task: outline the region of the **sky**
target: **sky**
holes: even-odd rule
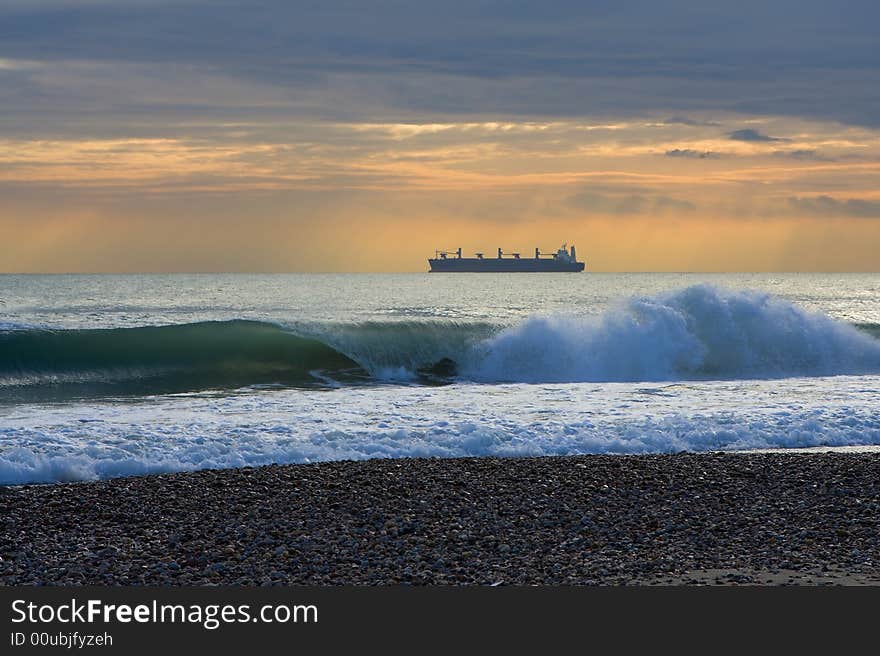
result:
[[[183,0],[4,0],[0,5],[0,272],[281,271],[424,271],[435,249],[551,251],[567,241],[596,271],[880,271],[880,4],[873,0],[749,0],[407,1]]]

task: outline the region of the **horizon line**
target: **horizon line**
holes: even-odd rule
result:
[[[596,274],[607,275],[649,274],[677,275],[684,274],[696,275],[701,274],[847,274],[880,275],[880,271],[838,270],[663,270],[632,270],[624,271],[590,270],[579,272],[433,272],[427,270],[371,271],[199,271],[144,271],[0,271],[0,276],[61,276],[84,275],[114,275],[119,276],[134,275],[390,275],[413,274],[458,275],[471,273],[482,276],[494,274],[503,275],[562,273]]]

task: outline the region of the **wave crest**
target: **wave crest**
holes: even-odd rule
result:
[[[533,382],[565,382],[646,381],[699,379],[765,378],[880,373],[880,342],[856,328],[819,313],[810,312],[779,298],[761,292],[723,290],[704,284],[657,296],[632,298],[597,318],[562,316],[533,317],[490,338],[477,347],[478,355],[464,371],[464,376],[480,381]]]
[[[0,330],[0,391],[14,400],[55,395],[150,394],[265,384],[300,385],[401,381],[432,383],[448,381],[546,383],[555,382],[626,382],[699,379],[768,378],[880,373],[880,341],[871,335],[876,326],[855,327],[764,293],[727,290],[701,285],[651,297],[633,297],[597,317],[551,315],[534,316],[510,327],[437,321],[368,322],[357,324],[301,324],[288,328],[262,322],[241,320],[133,328],[77,330],[20,329]]]

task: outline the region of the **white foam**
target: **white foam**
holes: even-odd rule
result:
[[[556,315],[530,318],[479,344],[475,356],[464,365],[462,373],[466,379],[488,382],[534,382],[639,381],[756,378],[880,373],[880,342],[852,326],[761,292],[726,290],[707,285],[698,285],[652,297],[631,298],[597,318]]]
[[[880,376],[713,382],[668,385],[659,383],[462,385],[435,388],[394,386],[326,390],[256,390],[232,396],[190,395],[159,397],[136,403],[113,402],[23,406],[0,409],[0,483],[8,484],[99,479],[126,475],[267,464],[387,457],[533,456],[596,453],[634,454],[692,451],[880,445],[880,409],[876,402]]]
[[[17,322],[9,322],[0,320],[0,332],[10,332],[24,330],[32,330],[45,328],[45,326],[38,324],[33,324]]]

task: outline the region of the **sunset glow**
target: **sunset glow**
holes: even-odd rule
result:
[[[18,5],[1,11],[31,31],[0,46],[0,72],[6,109],[0,133],[0,231],[2,271],[421,271],[434,248],[462,247],[467,250],[554,248],[563,242],[577,242],[591,270],[877,270],[880,245],[880,129],[868,95],[831,108],[828,101],[867,69],[834,65],[805,88],[812,56],[780,72],[779,87],[794,99],[771,94],[750,51],[733,42],[698,45],[672,71],[638,71],[644,78],[628,87],[613,52],[600,53],[569,32],[564,21],[541,27],[515,15],[500,24],[528,30],[558,29],[560,43],[536,54],[533,64],[500,64],[490,73],[454,67],[452,50],[378,59],[370,48],[322,60],[276,44],[268,49],[294,68],[273,62],[269,52],[248,54],[248,62],[228,62],[219,40],[248,39],[226,23],[208,35],[205,53],[168,37],[176,63],[138,31],[136,18],[150,12],[164,20],[196,21],[198,3],[134,2],[121,12],[131,20],[121,27],[130,40],[115,39],[104,49],[73,35],[65,48],[42,50],[37,46],[54,28],[40,21],[57,12],[106,32],[123,20],[104,3],[88,3],[75,10],[52,1]],[[718,92],[719,79],[688,76],[699,57],[720,57],[724,46],[736,62],[726,93]],[[587,34],[604,26],[629,40],[628,9],[595,16],[571,6],[566,9]],[[314,16],[331,44],[358,29],[344,10],[332,26],[321,11]],[[556,70],[542,60],[563,46],[586,70]],[[491,38],[467,43],[491,59],[499,45]],[[282,30],[302,31],[289,11],[276,7]],[[410,57],[436,66],[420,76],[409,70]],[[804,45],[796,40],[782,45],[795,52]],[[495,16],[478,12],[474,20],[486,22]],[[399,22],[421,18],[405,11]],[[854,36],[852,52],[864,52]]]

